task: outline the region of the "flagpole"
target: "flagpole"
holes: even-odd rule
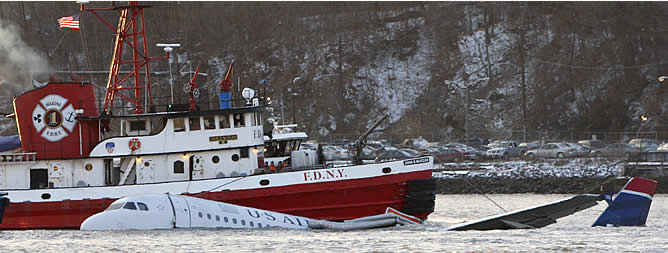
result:
[[[81,10],[79,16],[79,28],[82,45],[86,59],[87,65],[89,71],[92,71],[90,63],[89,55],[87,45],[85,38],[85,35],[83,30],[81,27],[81,21],[83,13],[83,10]],[[89,82],[92,83],[93,83],[92,75],[89,72]]]

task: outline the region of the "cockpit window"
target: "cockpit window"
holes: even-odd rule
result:
[[[126,203],[123,207],[124,209],[137,210],[137,208],[134,202],[126,202]]]
[[[121,202],[119,203],[115,203],[109,206],[105,211],[107,211],[119,209],[122,207],[125,202]]]
[[[139,210],[148,211],[148,207],[145,203],[137,202],[137,207],[138,205]]]

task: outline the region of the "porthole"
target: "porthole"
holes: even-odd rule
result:
[[[237,162],[239,159],[239,155],[235,154],[233,154],[232,157],[232,161]]]
[[[93,169],[92,164],[87,164],[86,163],[85,168],[87,171],[91,171]]]
[[[144,165],[144,167],[149,167],[150,163],[149,162],[145,162]]]
[[[382,170],[383,173],[387,173],[386,174],[391,172],[391,168],[389,167],[384,167]]]
[[[51,197],[52,196],[48,193],[43,193],[41,196],[42,199],[50,199]]]
[[[219,163],[220,159],[218,156],[213,156],[212,158],[212,162],[216,164]]]
[[[260,185],[265,186],[270,184],[268,183],[270,183],[268,179],[263,179],[260,181]]]

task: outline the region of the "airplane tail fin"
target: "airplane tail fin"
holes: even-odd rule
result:
[[[657,182],[653,180],[642,178],[631,178],[613,200],[605,198],[609,205],[592,226],[641,226],[645,225],[655,190],[656,190]]]

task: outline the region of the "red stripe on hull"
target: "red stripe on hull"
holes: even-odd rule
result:
[[[336,220],[346,220],[384,213],[387,206],[400,210],[405,207],[405,182],[409,180],[431,178],[432,170],[421,171],[368,178],[296,185],[242,190],[215,192],[200,194],[190,194],[197,197],[234,204],[285,213],[317,219]],[[96,199],[94,200],[80,200],[32,203],[27,202],[19,203],[12,203],[7,207],[0,229],[78,229],[81,223],[88,217],[105,209],[114,199]],[[409,213],[422,219],[426,219],[429,213]]]

